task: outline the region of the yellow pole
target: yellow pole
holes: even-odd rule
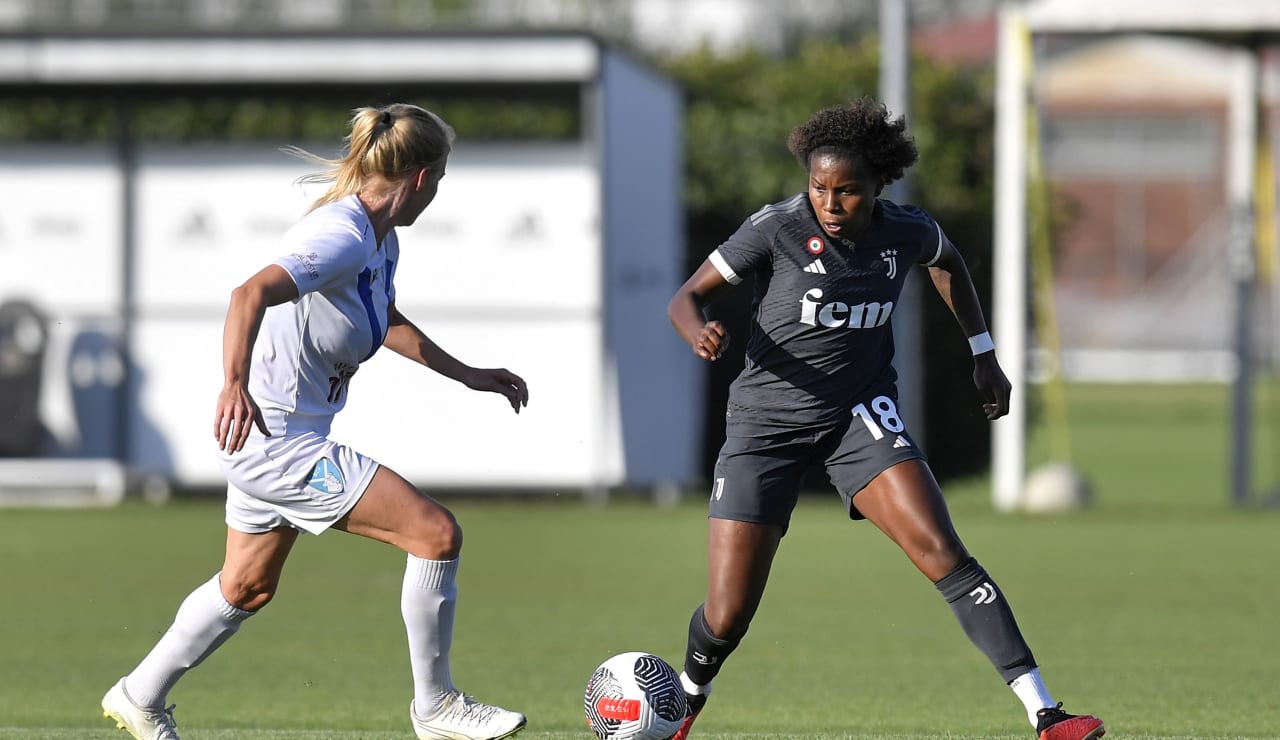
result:
[[[1257,256],[1258,278],[1262,284],[1271,284],[1274,278],[1277,249],[1277,230],[1275,214],[1276,206],[1276,192],[1275,171],[1268,127],[1265,121],[1259,127],[1255,172],[1254,204],[1255,218],[1255,235]]]
[[[1031,223],[1029,239],[1031,272],[1036,331],[1042,353],[1052,358],[1050,373],[1044,382],[1043,391],[1050,458],[1054,461],[1070,462],[1071,448],[1065,385],[1061,368],[1061,346],[1056,309],[1051,248],[1052,234],[1048,183],[1044,172],[1038,113],[1032,93],[1027,99],[1028,209]],[[1023,51],[1028,77],[1034,80],[1034,60],[1030,31],[1024,27]]]

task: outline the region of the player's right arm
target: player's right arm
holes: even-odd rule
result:
[[[214,435],[221,449],[231,453],[241,450],[250,432],[251,424],[256,424],[264,435],[269,435],[260,410],[247,391],[252,350],[267,307],[296,299],[299,294],[294,280],[282,266],[274,264],[265,267],[232,292],[225,322],[223,342],[224,386],[218,397],[215,415]]]
[[[677,291],[668,304],[668,317],[678,333],[690,345],[697,356],[705,360],[714,361],[720,358],[728,347],[730,338],[727,329],[718,321],[707,321],[704,309],[713,294],[727,284],[738,285],[746,274],[771,264],[773,236],[777,231],[777,222],[772,216],[786,211],[786,206],[795,202],[795,198],[780,204],[772,204],[761,209],[746,220],[731,237],[714,250],[695,272]],[[758,226],[766,223],[770,224],[764,230]]]
[[[667,311],[669,319],[676,330],[685,341],[689,343],[696,355],[704,360],[713,361],[719,359],[729,344],[729,334],[720,321],[707,321],[703,308],[708,301],[711,294],[728,283],[720,271],[708,258],[677,291],[669,302]]]

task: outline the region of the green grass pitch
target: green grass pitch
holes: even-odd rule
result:
[[[1052,692],[1071,710],[1100,714],[1108,723],[1108,738],[1280,738],[1280,511],[1226,507],[1226,391],[1220,388],[1072,390],[1073,450],[1098,492],[1094,508],[1060,516],[997,515],[989,510],[987,480],[972,480],[947,486],[958,530],[1009,596]],[[807,496],[797,511],[753,629],[716,684],[716,692],[694,735],[698,738],[1031,738],[1021,707],[961,631],[932,587],[872,525],[844,520],[836,497]],[[611,653],[637,649],[654,651],[679,666],[688,618],[705,589],[705,509],[700,492],[670,510],[631,499],[594,507],[567,493],[549,500],[446,498],[466,530],[453,667],[457,684],[478,697],[526,712],[531,722],[519,740],[591,738],[582,720],[581,691],[594,666]],[[101,694],[151,647],[186,593],[218,568],[224,534],[220,501],[186,500],[159,507],[136,503],[109,510],[0,510],[0,740],[93,740],[122,737],[98,710]],[[184,740],[386,740],[412,737],[406,715],[411,689],[398,601],[404,556],[388,547],[336,532],[298,541],[277,600],[176,688],[172,696]]]

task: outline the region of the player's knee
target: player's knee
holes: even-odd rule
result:
[[[753,614],[743,605],[708,605],[704,609],[704,619],[713,636],[723,640],[732,639],[746,632],[749,626]]]
[[[426,518],[415,529],[414,539],[415,543],[411,553],[418,557],[433,560],[452,560],[459,557],[463,542],[462,528],[450,512],[443,512],[438,515]]]
[[[275,596],[278,588],[278,580],[267,577],[230,577],[224,572],[221,578],[221,588],[223,596],[230,605],[238,609],[249,611],[258,611],[267,605]]]
[[[969,554],[961,542],[955,537],[940,535],[935,537],[923,538],[911,543],[910,557],[915,565],[924,573],[935,580],[948,574],[969,558]]]

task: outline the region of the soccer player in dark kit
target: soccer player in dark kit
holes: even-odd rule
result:
[[[726,439],[714,469],[709,512],[709,583],[706,600],[692,613],[682,680],[688,699],[689,713],[674,740],[685,740],[711,692],[712,682],[746,633],[762,597],[773,560],[797,500],[803,472],[812,464],[821,462],[852,519],[867,519],[892,539],[935,586],[967,634],[1025,706],[1028,719],[1041,740],[1089,740],[1104,735],[1104,723],[1094,716],[1069,714],[1050,696],[1000,587],[968,551],[954,529],[943,495],[898,410],[891,317],[911,265],[927,266],[934,285],[969,340],[974,358],[974,379],[988,420],[1006,415],[1012,386],[1002,372],[965,262],[932,217],[919,208],[877,198],[886,185],[902,177],[919,155],[902,118],[891,118],[883,105],[866,97],[849,105],[820,111],[790,133],[788,146],[809,173],[808,191],[758,210],[700,266],[671,299],[667,312],[675,328],[702,360],[718,360],[730,340],[721,322],[707,320],[702,310],[716,290],[754,275],[753,318],[747,342],[745,367],[731,386],[726,415]]]

